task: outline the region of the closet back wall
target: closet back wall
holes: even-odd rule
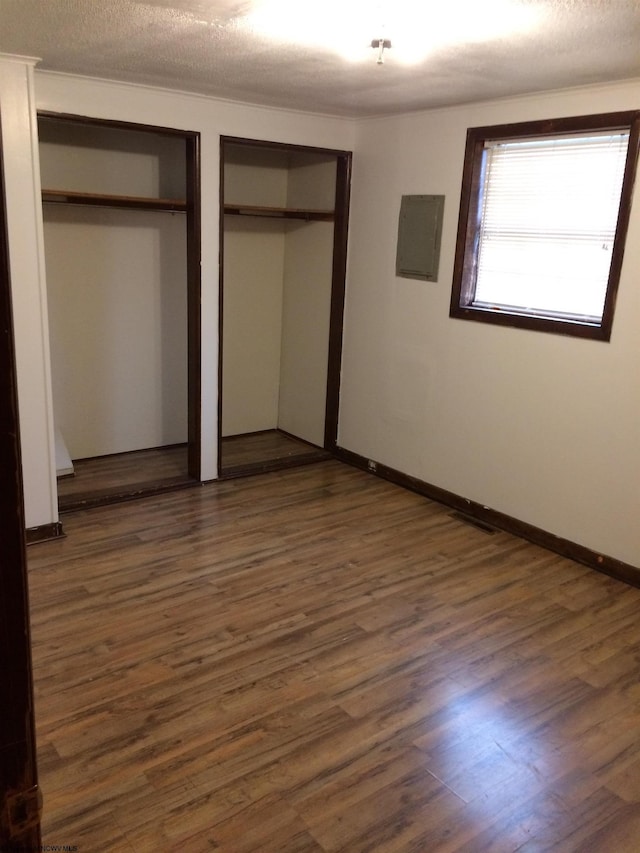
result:
[[[302,222],[292,220],[287,223],[285,247],[279,421],[280,428],[320,447],[324,447],[324,438],[332,278],[334,223],[322,221]],[[289,161],[286,205],[290,208],[334,209],[336,188],[336,157],[293,152]]]
[[[64,437],[73,460],[187,441],[187,338],[186,233],[184,213],[44,204],[44,232],[51,343],[54,420]],[[148,140],[100,128],[101,148],[94,128],[75,129],[73,146],[65,137],[65,128],[52,122],[43,124],[40,148],[42,184],[45,188],[148,197],[184,197],[184,142],[153,137],[153,151]]]
[[[233,216],[225,216],[223,328],[222,435],[228,436],[274,429],[278,426],[284,255],[285,240],[282,222],[266,219],[256,220]],[[225,197],[238,203],[285,206],[287,188],[286,155],[279,151],[252,150],[250,158],[243,148],[229,148],[225,158]]]

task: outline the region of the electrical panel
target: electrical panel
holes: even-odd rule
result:
[[[441,195],[403,195],[401,202],[398,230],[396,265],[396,276],[437,282],[445,196]]]

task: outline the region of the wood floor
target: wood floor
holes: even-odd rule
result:
[[[59,478],[57,482],[59,511],[66,512],[110,502],[119,502],[141,494],[155,494],[194,484],[188,475],[187,445],[177,445],[109,455],[74,461],[74,475]],[[226,437],[221,441],[221,474],[228,476],[243,475],[249,472],[274,470],[329,458],[329,454],[322,449],[277,430],[269,430],[257,433]]]
[[[274,429],[253,433],[224,437],[221,441],[221,471],[224,475],[243,474],[249,469],[273,470],[291,465],[317,461],[330,456],[322,449],[278,430]]]
[[[638,853],[640,833],[640,591],[503,533],[491,534],[464,523],[446,509],[365,473],[332,461],[67,515],[64,522],[67,538],[29,547],[39,769],[44,798],[44,843],[94,851],[219,851],[223,853],[457,853],[566,851]]]
[[[161,486],[173,486],[189,482],[187,463],[187,445],[172,446],[110,455],[74,461],[74,475],[59,478],[57,482],[59,509],[65,511],[107,497],[114,498],[132,492],[157,490]]]

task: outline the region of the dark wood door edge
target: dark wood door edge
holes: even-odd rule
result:
[[[0,848],[4,850],[40,850],[40,801],[37,775],[27,567],[20,439],[11,289],[5,201],[4,168],[0,134],[0,483],[0,652],[0,671],[2,675],[2,701],[0,705]]]

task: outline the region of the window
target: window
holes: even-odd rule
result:
[[[638,148],[640,111],[468,129],[450,316],[454,317],[600,339],[609,341],[629,215]]]

